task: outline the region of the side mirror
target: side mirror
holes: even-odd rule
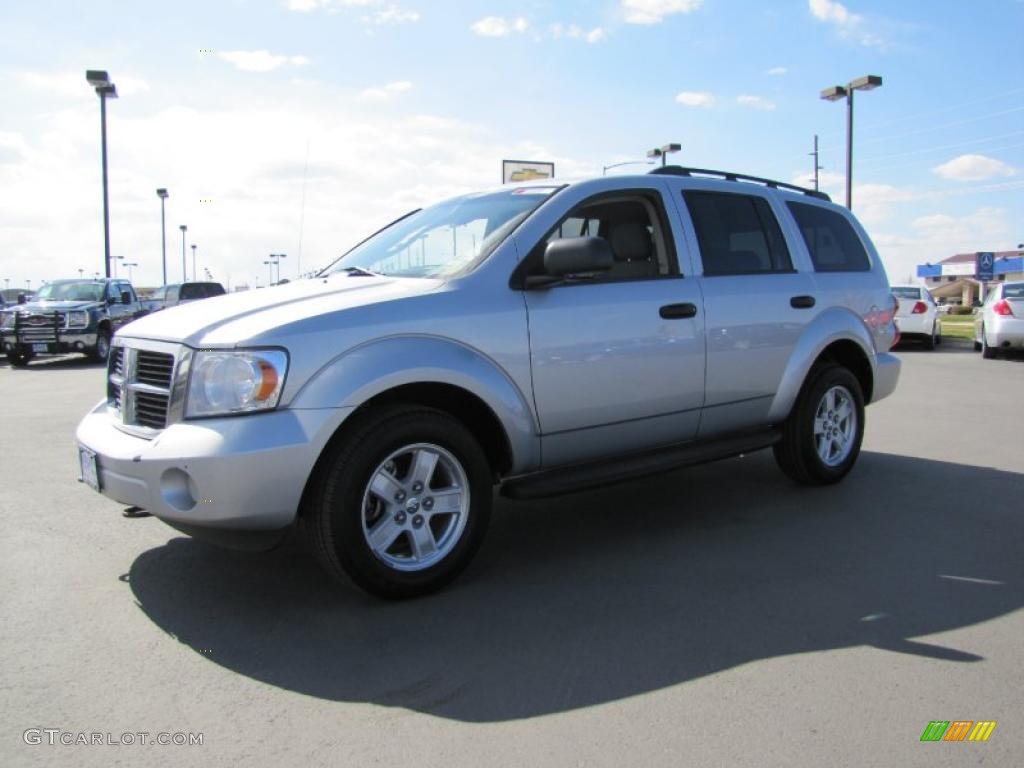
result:
[[[123,291],[121,294],[121,302],[124,304],[128,304],[132,303],[131,293],[127,291]]]
[[[545,274],[527,276],[524,287],[531,288],[547,286],[575,276],[583,277],[610,270],[615,262],[609,243],[603,238],[596,237],[564,238],[550,242],[546,247],[543,259]]]
[[[17,303],[20,305],[27,303],[27,298],[25,294],[23,293],[19,293],[17,297]]]

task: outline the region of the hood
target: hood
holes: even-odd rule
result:
[[[339,311],[433,292],[443,285],[443,280],[418,278],[397,278],[340,273],[327,276],[297,281],[283,285],[232,293],[175,306],[143,317],[127,325],[118,335],[136,338],[180,342],[193,346],[208,345],[229,346],[256,339],[266,341],[276,329],[320,315],[331,314]]]
[[[75,310],[84,310],[96,308],[103,306],[103,302],[87,301],[33,301],[23,304],[11,304],[6,307],[7,310],[22,312],[38,313],[55,312],[59,311],[63,312]]]

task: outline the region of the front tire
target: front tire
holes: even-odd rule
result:
[[[96,345],[89,353],[89,357],[96,362],[106,363],[109,357],[111,336],[109,331],[104,329],[99,329],[97,336],[97,341]]]
[[[805,383],[789,418],[784,425],[782,440],[772,448],[779,466],[788,477],[803,485],[824,485],[838,482],[851,470],[859,455],[864,430],[864,404],[862,391],[858,380],[846,367],[829,363],[813,368]]]
[[[409,598],[431,593],[448,584],[467,566],[479,548],[489,522],[493,492],[490,468],[476,439],[460,421],[442,411],[411,405],[369,411],[352,424],[345,438],[328,453],[315,478],[299,523],[320,564],[335,578],[348,577],[367,592],[383,598]]]
[[[21,368],[26,368],[33,356],[31,352],[21,348],[18,347],[6,353],[7,359],[9,363],[12,367]]]

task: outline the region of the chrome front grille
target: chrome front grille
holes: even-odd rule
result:
[[[177,358],[171,351],[161,351],[140,348],[130,344],[112,346],[108,363],[108,404],[120,422],[127,427],[138,427],[147,430],[161,430],[167,426]],[[163,348],[173,349],[174,345],[163,344]]]
[[[15,327],[18,341],[22,343],[56,343],[58,339],[58,331],[64,327],[67,317],[62,313],[50,312],[52,313],[20,313],[15,316]]]

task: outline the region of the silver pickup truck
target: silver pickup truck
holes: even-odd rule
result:
[[[406,597],[433,591],[453,579],[477,552],[488,525],[494,490],[518,499],[556,494],[771,447],[782,470],[795,481],[812,485],[839,482],[859,455],[867,404],[888,396],[897,384],[895,305],[879,255],[855,217],[819,193],[764,179],[670,166],[648,175],[517,184],[449,200],[407,215],[365,240],[316,278],[268,289],[218,297],[145,317],[115,335],[104,397],[77,428],[82,480],[111,499],[144,508],[179,530],[233,547],[270,548],[297,524],[326,570],[383,597]]]

